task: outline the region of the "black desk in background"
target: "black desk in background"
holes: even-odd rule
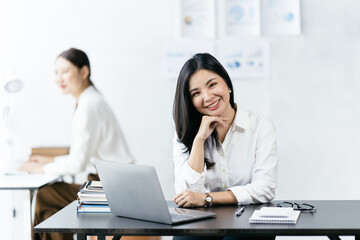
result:
[[[280,201],[275,201],[269,204],[247,206],[244,212],[240,217],[236,217],[235,212],[240,208],[236,206],[221,206],[210,208],[195,208],[204,211],[209,211],[216,212],[217,216],[213,218],[174,226],[143,221],[125,218],[117,217],[109,213],[86,213],[76,214],[76,208],[77,202],[75,201],[51,217],[35,227],[35,232],[51,232],[76,233],[79,240],[85,240],[86,236],[95,235],[99,236],[99,239],[105,239],[106,235],[129,236],[164,236],[183,235],[202,236],[211,235],[215,236],[232,235],[245,235],[258,236],[262,235],[293,236],[327,236],[331,239],[341,239],[337,236],[346,235],[355,236],[355,240],[360,240],[360,201],[342,200],[326,200],[322,201],[306,201],[304,202],[314,205],[317,209],[317,213],[301,213],[296,225],[265,224],[249,224],[248,220],[255,209],[259,209],[263,206],[271,206]],[[294,201],[300,203],[304,201]]]

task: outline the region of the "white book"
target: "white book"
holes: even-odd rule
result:
[[[300,211],[294,210],[291,207],[290,209],[286,208],[270,208],[270,209],[265,207],[259,210],[255,210],[249,220],[249,223],[255,223],[276,224],[296,224],[300,214]]]
[[[77,210],[78,213],[110,213],[111,211],[108,205],[89,205],[81,204],[83,205],[78,205]]]
[[[262,207],[259,211],[259,216],[264,217],[290,217],[293,213],[294,209],[289,207]]]

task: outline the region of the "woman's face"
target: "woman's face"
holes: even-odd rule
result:
[[[88,76],[84,75],[83,69],[85,68],[79,69],[73,64],[65,58],[60,57],[56,59],[55,68],[55,79],[57,84],[61,89],[64,94],[71,94],[76,97],[80,95],[80,94],[84,89],[84,83],[85,85],[87,81],[87,77]]]
[[[226,116],[226,113],[232,109],[229,101],[230,99],[230,94],[229,89],[225,81],[217,74],[205,69],[200,69],[190,78],[189,83],[189,90],[192,102],[196,110],[201,113],[205,115],[212,116]]]

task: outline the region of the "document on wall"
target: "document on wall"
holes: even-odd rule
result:
[[[264,77],[269,77],[269,41],[261,39],[253,40],[248,40],[225,42],[218,46],[217,53],[218,51],[219,60],[224,66],[232,78],[241,78]]]
[[[301,34],[300,17],[300,0],[264,0],[261,7],[262,13],[262,28],[263,34],[272,35],[294,35]]]
[[[248,36],[259,35],[261,34],[260,9],[259,0],[226,0],[225,5],[225,15],[226,35],[231,36]]]
[[[164,56],[165,67],[164,69],[166,70],[165,75],[170,78],[174,78],[176,79],[179,75],[181,69],[185,62],[198,53],[204,53],[206,52],[214,55],[215,49],[214,43],[210,42],[203,42],[205,41],[198,42],[190,41],[188,42],[176,42],[168,43],[165,50],[165,58]]]
[[[215,38],[216,32],[215,28],[216,24],[215,9],[215,0],[181,0],[181,31],[183,37],[196,38]]]

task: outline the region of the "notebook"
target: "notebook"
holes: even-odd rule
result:
[[[203,211],[181,208],[168,207],[159,183],[155,169],[151,166],[146,166],[109,161],[99,160],[95,160],[95,165],[99,175],[111,211],[114,215],[124,217],[137,219],[167,224],[176,224],[213,217],[217,214],[212,212],[207,209]]]
[[[255,223],[276,224],[296,224],[297,221],[300,214],[300,211],[294,210],[291,208],[287,208],[267,207],[263,207],[263,208],[259,210],[255,210],[249,220],[249,223]]]

